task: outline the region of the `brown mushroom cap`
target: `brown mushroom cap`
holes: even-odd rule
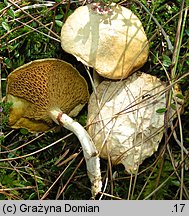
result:
[[[8,124],[14,128],[18,128],[22,127],[26,128],[30,131],[44,131],[51,128],[53,125],[53,121],[49,115],[49,112],[54,109],[57,109],[71,116],[76,116],[86,103],[88,100],[89,96],[87,84],[85,80],[74,67],[64,61],[56,59],[44,59],[33,61],[18,68],[9,74],[7,81],[7,91],[6,100],[9,102],[13,102],[13,106],[11,107]]]
[[[67,52],[72,54],[80,61],[86,65],[94,68],[101,76],[112,79],[120,79],[127,78],[132,73],[144,65],[147,59],[149,50],[147,38],[140,20],[128,9],[119,5],[110,7],[112,11],[106,14],[101,14],[97,13],[92,3],[91,5],[82,6],[76,9],[68,18],[62,28],[61,35],[61,44],[63,49]]]

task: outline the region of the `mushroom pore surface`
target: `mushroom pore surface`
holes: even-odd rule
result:
[[[13,102],[13,105],[10,111],[9,122],[8,122],[10,126],[15,128],[24,127],[32,131],[43,131],[52,127],[53,123],[52,119],[49,116],[49,111],[55,109],[59,109],[63,112],[71,116],[76,116],[88,100],[89,96],[87,84],[83,77],[79,73],[78,71],[69,64],[61,60],[55,59],[43,59],[41,60],[37,60],[24,65],[16,69],[11,73],[9,75],[7,81],[7,94],[6,98],[8,102]]]

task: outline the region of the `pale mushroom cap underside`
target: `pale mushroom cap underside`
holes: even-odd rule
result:
[[[91,4],[77,8],[68,18],[62,28],[61,35],[61,43],[62,47],[65,51],[74,55],[77,59],[85,64],[85,65],[93,67],[101,76],[113,79],[121,79],[125,78],[142,66],[147,61],[149,48],[147,38],[140,20],[127,8],[120,6],[112,6],[112,12],[104,15],[98,13],[93,10]]]
[[[24,127],[32,131],[43,131],[52,127],[53,120],[49,116],[49,112],[54,109],[61,110],[62,112],[72,116],[76,116],[83,106],[87,103],[89,96],[87,84],[85,80],[73,66],[61,60],[55,59],[43,59],[41,60],[37,60],[24,65],[16,69],[11,73],[9,75],[7,81],[7,93],[6,100],[13,103],[10,113],[9,120],[9,125],[15,128]]]
[[[103,81],[97,88],[96,93],[98,94],[93,93],[90,98],[88,108],[88,118],[87,122],[88,128],[88,132],[92,138],[102,158],[110,158],[113,164],[117,164],[122,163],[127,171],[131,173],[135,172],[139,164],[141,164],[144,159],[152,155],[157,149],[163,135],[164,119],[164,113],[157,113],[156,111],[160,108],[166,107],[165,89],[165,85],[157,78],[148,74],[136,72],[127,79],[122,81],[116,81],[112,82],[108,81]]]

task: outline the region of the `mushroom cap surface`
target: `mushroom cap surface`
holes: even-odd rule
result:
[[[49,58],[49,59],[36,60],[26,64],[16,69],[8,75],[7,82],[7,87],[6,102],[12,102],[13,104],[10,110],[9,120],[8,123],[10,127],[17,128],[23,127],[34,132],[45,131],[53,127],[53,121],[49,115],[49,112],[55,109],[59,110],[71,116],[76,116],[83,107],[88,102],[89,94],[87,84],[85,80],[73,66],[68,63],[58,59]]]
[[[125,80],[121,81],[103,81],[96,89],[97,94],[93,93],[89,99],[88,110],[88,118],[87,122],[89,134],[93,140],[101,157],[107,159],[109,156],[113,164],[117,164],[122,163],[127,171],[130,173],[134,173],[137,169],[139,164],[141,164],[145,159],[153,154],[158,148],[159,143],[163,137],[164,113],[157,113],[156,110],[166,107],[165,89],[165,85],[157,78],[148,74],[137,72]]]
[[[79,7],[68,17],[61,30],[61,44],[63,49],[67,52],[73,55],[84,64],[94,68],[101,76],[112,79],[123,79],[128,77],[132,73],[141,67],[147,61],[149,49],[147,38],[140,20],[128,9],[119,5],[115,6],[111,6],[111,10],[109,13],[101,14],[97,13],[92,3],[88,5]]]

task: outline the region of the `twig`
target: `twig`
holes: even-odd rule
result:
[[[22,22],[17,19],[15,19],[15,20],[23,25],[28,27],[29,28],[33,30],[31,32],[27,32],[22,35],[22,36],[25,35],[26,35],[32,32],[33,31],[35,31],[51,39],[57,41],[55,42],[60,42],[60,39],[57,39],[51,36],[50,35],[40,31],[36,28],[34,28]],[[16,38],[14,38],[14,39],[9,41],[8,44],[12,43],[12,42],[21,37],[21,35]],[[38,28],[42,28],[52,24],[53,23],[49,23],[46,25],[44,25]]]
[[[176,70],[177,68],[180,51],[181,46],[182,42],[182,40],[184,33],[185,26],[187,14],[187,8],[185,9],[184,20],[183,19],[183,11],[185,3],[185,0],[182,0],[180,11],[180,12],[177,29],[175,44],[173,54],[172,60],[172,64],[171,75],[173,80],[176,76]],[[180,134],[181,153],[181,159],[182,161],[184,157],[183,144],[183,138],[182,125],[180,115],[178,115],[179,124]],[[184,177],[184,167],[182,164],[181,169],[181,178],[180,195],[180,199],[182,200],[183,191]]]
[[[0,162],[8,161],[20,159],[28,157],[36,154],[49,148],[55,145],[59,142],[68,137],[72,135],[72,133],[69,134],[58,140],[54,142],[47,146],[43,147],[43,148],[31,153],[17,157],[11,158],[0,159]]]
[[[16,4],[11,0],[8,0],[8,2],[9,2],[17,8],[21,10],[22,12],[28,16],[34,21],[35,21],[40,25],[44,27],[46,29],[52,33],[50,34],[52,34],[57,38],[59,39],[60,38],[59,35],[58,35],[54,32],[50,30],[50,29],[43,25],[43,23],[42,23],[34,17],[24,10],[22,10],[22,8]]]
[[[73,177],[80,166],[84,160],[84,158],[82,158],[78,164],[75,169],[72,173],[71,175],[61,190],[58,194],[56,198],[57,200],[59,198],[61,194],[62,194],[69,183]]]
[[[141,3],[141,1],[136,0],[132,0],[137,3],[141,6],[143,7],[143,8],[150,16],[154,21],[161,31],[164,37],[167,42],[168,48],[172,53],[173,51],[173,46],[170,40],[168,35],[166,33],[158,21],[152,14],[144,5],[145,4]]]
[[[24,186],[26,187],[22,187],[10,188],[4,188],[0,189],[0,193],[4,191],[8,191],[17,190],[30,189],[35,189],[35,187],[33,186]]]
[[[20,9],[16,10],[14,13],[16,14],[23,11],[23,10],[36,9],[36,8],[49,7],[53,6],[55,3],[56,2],[53,2],[51,3],[37,4],[25,6]]]
[[[67,169],[68,169],[75,159],[74,157],[72,160],[72,161],[69,162],[69,163],[66,167],[58,177],[48,189],[45,193],[41,198],[41,200],[44,200],[46,198],[50,191],[62,176],[63,176]]]
[[[2,101],[2,89],[1,80],[2,82],[1,77],[2,77],[1,70],[1,66],[3,59],[0,55],[0,101]],[[0,112],[0,138],[3,134],[2,131],[2,127],[1,126],[3,121],[2,117],[3,119],[3,115],[1,111]],[[0,154],[1,152],[1,144],[0,146]],[[0,108],[2,109],[1,106]]]
[[[14,152],[22,148],[27,145],[28,145],[38,139],[45,135],[45,133],[43,133],[33,139],[25,143],[24,144],[17,147],[13,149],[6,151],[0,152],[0,154],[5,154],[9,153]]]
[[[185,161],[185,159],[189,156],[186,155],[184,159],[184,160],[181,161],[179,165],[176,169],[176,170],[175,170],[169,175],[167,179],[160,184],[156,189],[153,189],[155,190],[143,199],[146,200],[147,200],[155,193],[167,183],[165,182],[168,182],[173,175],[174,175],[177,169],[178,170],[180,168]]]
[[[180,182],[182,181],[177,170],[176,170],[174,158],[171,153],[171,151],[168,143],[167,148],[168,152],[170,157],[173,168],[177,177]],[[183,186],[186,195],[187,197],[187,199],[189,199],[189,195],[187,189],[187,188],[183,183],[184,188]]]
[[[100,200],[102,200],[103,196],[107,193],[105,193],[108,183],[108,172],[106,172],[106,176],[103,189],[101,193],[101,195],[99,199]],[[107,169],[107,171],[108,171],[108,170]],[[100,192],[99,191],[99,193],[100,193]]]

